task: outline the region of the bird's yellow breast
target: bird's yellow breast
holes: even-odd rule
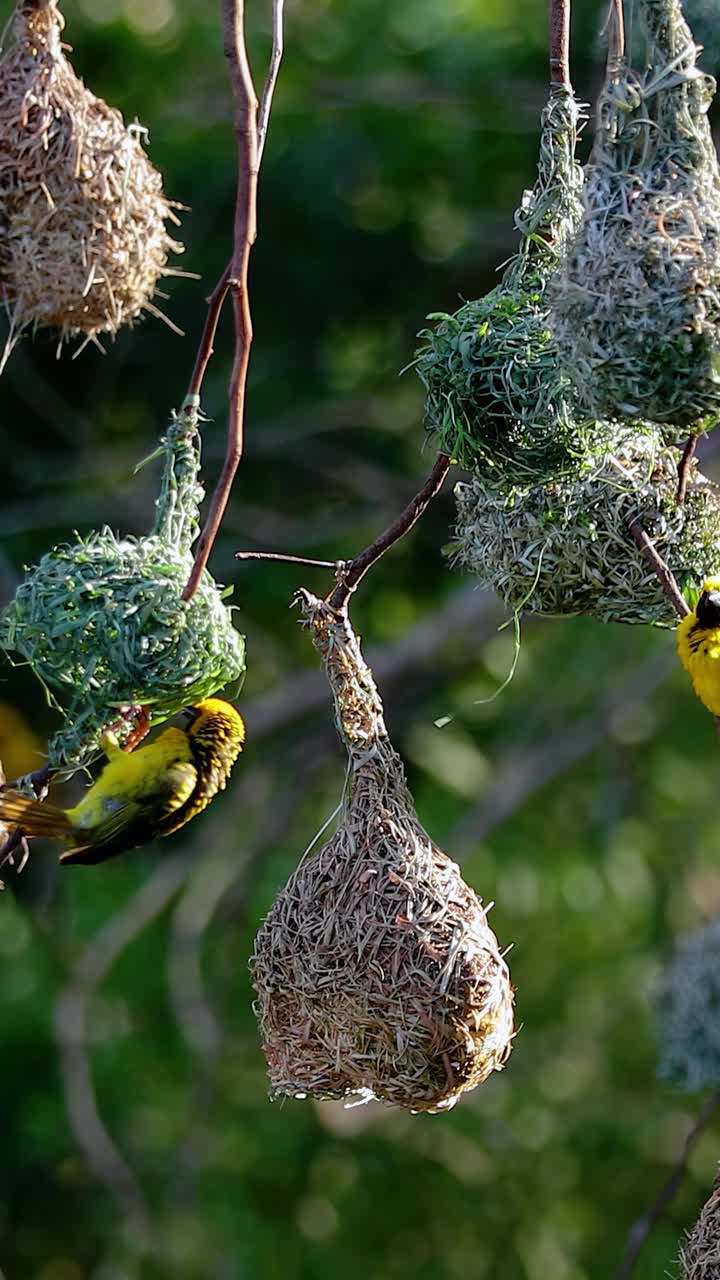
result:
[[[693,612],[681,621],[676,633],[678,654],[681,662],[689,674],[696,694],[712,714],[720,717],[720,628],[709,628],[701,626]]]
[[[126,801],[146,795],[153,788],[153,780],[161,779],[174,764],[189,762],[192,758],[190,743],[186,733],[172,726],[164,732],[153,742],[134,752],[118,751],[112,755],[96,782],[76,806],[67,813],[74,827],[86,830],[99,826]]]

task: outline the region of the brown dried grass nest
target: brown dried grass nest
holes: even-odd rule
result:
[[[716,1176],[713,1191],[703,1207],[696,1223],[680,1250],[680,1270],[681,1280],[720,1280],[720,1171]]]
[[[349,754],[349,772],[336,833],[322,848],[305,856],[274,903],[257,936],[251,967],[257,995],[256,1009],[271,1083],[271,1095],[335,1099],[357,1095],[419,1111],[442,1111],[505,1064],[513,1036],[513,994],[508,969],[479,898],[464,882],[458,868],[432,841],[419,823],[400,759],[389,742],[377,689],[347,619],[304,591],[300,598],[312,639],[323,660],[334,695],[338,728]]]
[[[681,586],[700,589],[705,578],[717,572],[720,561],[720,492],[692,462],[684,505],[677,505],[679,451],[663,445],[654,427],[637,423],[627,426],[616,424],[602,456],[591,459],[583,476],[508,492],[478,476],[455,488],[458,515],[452,552],[454,563],[475,573],[481,586],[495,590],[509,608],[550,615],[588,614],[605,621],[675,626],[678,620],[656,577],[629,534],[626,522],[636,515]]]
[[[715,425],[720,415],[720,172],[707,114],[716,83],[697,68],[698,49],[683,16],[680,0],[640,0],[639,11],[646,37],[647,69],[641,74],[612,59],[598,109],[598,125],[584,190],[585,216],[551,287],[551,327],[584,406],[597,417],[642,417],[664,425],[674,436],[678,425],[703,430]]]
[[[8,351],[19,333],[28,326],[51,326],[60,329],[61,341],[77,334],[90,339],[134,321],[143,310],[158,313],[151,300],[160,278],[171,273],[166,266],[169,253],[183,249],[166,232],[165,221],[178,222],[162,189],[162,179],[141,148],[142,128],[136,124],[126,126],[120,113],[92,94],[75,73],[64,52],[60,36],[64,22],[55,0],[18,5],[13,22],[13,44],[0,62],[0,287],[9,310],[11,326]]]

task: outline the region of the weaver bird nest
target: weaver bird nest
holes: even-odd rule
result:
[[[707,112],[716,84],[696,67],[697,50],[677,0],[640,0],[648,42],[649,69],[641,77],[623,65],[611,64],[600,101],[598,127],[584,191],[585,215],[576,238],[563,259],[553,289],[551,322],[569,372],[587,409],[597,416],[646,418],[667,426],[673,440],[679,425],[699,430],[715,425],[720,411],[720,180]]]
[[[10,346],[19,332],[28,325],[58,327],[61,337],[114,333],[145,310],[156,312],[151,299],[161,276],[172,274],[166,267],[169,252],[183,249],[166,232],[165,221],[178,222],[163,192],[161,176],[149,161],[141,144],[142,128],[136,124],[126,127],[121,115],[87,90],[64,55],[61,37],[63,19],[54,0],[19,3],[14,20],[14,43],[0,63],[0,286],[11,316]]]
[[[539,480],[574,471],[578,456],[604,435],[604,428],[577,413],[575,394],[559,359],[559,353],[549,327],[546,288],[581,217],[582,173],[574,158],[579,111],[572,93],[556,86],[543,113],[537,183],[526,193],[514,219],[522,235],[520,250],[507,269],[500,284],[485,297],[465,304],[453,315],[431,316],[441,323],[419,335],[427,342],[416,354],[416,368],[426,387],[426,426],[438,434],[440,448],[468,468],[474,468],[499,482]]]
[[[692,462],[684,505],[678,505],[678,452],[662,444],[654,427],[638,424],[616,427],[602,457],[590,461],[584,476],[509,492],[479,477],[456,486],[457,522],[452,552],[456,564],[475,573],[482,586],[495,590],[510,609],[546,614],[590,614],[606,621],[676,625],[677,619],[653,571],[628,533],[628,521],[636,516],[681,585],[700,588],[706,576],[716,571],[720,560],[720,493]]]
[[[314,644],[321,654],[334,695],[338,727],[349,755],[349,775],[336,834],[320,849],[304,858],[276,900],[258,933],[251,965],[257,996],[256,1007],[273,1094],[329,1100],[357,1095],[420,1111],[443,1110],[506,1063],[513,1032],[513,995],[508,970],[479,898],[464,882],[456,865],[436,846],[420,824],[406,786],[402,764],[388,739],[378,693],[349,623],[304,591],[301,597]]]
[[[5,651],[22,655],[65,713],[65,725],[49,745],[49,762],[53,767],[73,768],[88,764],[97,753],[101,734],[127,709],[145,707],[154,723],[214,693],[244,673],[244,639],[233,627],[231,609],[223,603],[223,594],[207,571],[190,602],[181,599],[192,565],[191,547],[198,530],[198,505],[204,493],[197,481],[200,457],[196,406],[190,405],[172,423],[162,444],[165,461],[155,527],[151,536],[119,539],[107,527],[71,544],[54,548],[27,574],[3,620],[0,641]],[[119,738],[133,730],[129,719]]]
[[[720,921],[692,933],[682,941],[675,956],[662,975],[657,996],[657,1026],[659,1049],[658,1074],[693,1092],[711,1086],[720,1087],[720,1025],[717,1014],[720,1003]]]
[[[720,1266],[720,1172],[716,1176],[713,1192],[703,1207],[696,1223],[681,1247],[680,1252],[680,1272],[681,1280],[717,1280]]]

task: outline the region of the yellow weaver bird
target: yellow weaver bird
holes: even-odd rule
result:
[[[706,580],[694,611],[681,620],[676,633],[678,655],[682,664],[689,673],[695,693],[713,715],[720,716],[720,578]]]
[[[188,728],[169,727],[152,742],[129,753],[122,750],[111,733],[105,736],[102,745],[109,762],[77,805],[66,810],[8,792],[0,794],[0,821],[18,823],[27,835],[59,838],[73,846],[59,858],[63,864],[96,864],[160,836],[170,835],[203,810],[224,786],[245,741],[244,721],[232,705],[214,697],[186,710]]]

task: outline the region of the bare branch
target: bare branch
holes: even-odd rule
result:
[[[551,84],[561,86],[571,90],[569,59],[571,0],[550,0],[550,78]]]
[[[187,601],[194,595],[206,565],[221,523],[243,449],[245,392],[253,333],[248,293],[248,270],[250,251],[256,237],[256,206],[258,167],[257,99],[246,47],[244,24],[245,9],[244,0],[223,0],[223,31],[225,56],[228,62],[235,103],[235,129],[238,153],[238,172],[232,259],[223,279],[232,292],[235,329],[235,352],[230,383],[228,433],[225,460],[196,550],[194,564],[182,598]],[[221,302],[225,289],[221,280]]]
[[[697,434],[691,434],[686,442],[680,462],[678,466],[678,486],[676,496],[677,505],[683,505],[685,500],[686,492],[690,474],[691,464],[696,451],[697,441]]]
[[[614,1280],[629,1280],[643,1245],[655,1225],[679,1189],[687,1169],[689,1158],[693,1147],[708,1125],[720,1103],[720,1091],[715,1091],[709,1097],[701,1109],[695,1122],[686,1137],[681,1154],[653,1204],[645,1214],[635,1222],[628,1236],[625,1251],[620,1265],[615,1273]]]
[[[635,516],[627,522],[628,530],[639,549],[655,573],[666,596],[681,619],[691,612],[670,569],[660,556],[646,532],[642,527],[639,518]]]
[[[272,49],[269,67],[261,98],[258,120],[257,135],[257,163],[259,168],[262,160],[266,139],[272,102],[278,75],[283,55],[283,18],[284,0],[273,0],[272,9]]]
[[[378,538],[348,564],[343,571],[339,581],[328,600],[330,607],[339,612],[346,610],[350,596],[369,569],[398,541],[412,528],[442,487],[452,461],[448,455],[440,453],[424,485],[404,510]]]
[[[242,560],[256,560],[291,563],[315,567],[330,568],[340,571],[344,566],[345,562],[324,560],[290,554],[253,550],[235,552],[235,559]]]

